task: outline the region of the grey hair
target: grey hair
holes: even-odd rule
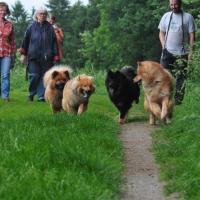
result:
[[[36,21],[37,21],[37,16],[39,12],[43,12],[47,14],[47,18],[48,16],[48,12],[46,8],[42,7],[41,6],[38,10],[37,8],[33,16],[33,20]]]

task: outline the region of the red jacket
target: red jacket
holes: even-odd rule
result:
[[[14,33],[13,29],[13,25],[10,21],[6,20],[5,19],[4,24],[1,28],[0,26],[0,57],[13,56],[14,56],[15,50]]]

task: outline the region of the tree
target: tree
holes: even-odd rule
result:
[[[84,66],[85,62],[85,61],[81,53],[80,54],[80,50],[83,46],[80,35],[85,31],[86,27],[87,17],[86,12],[87,14],[87,8],[79,1],[73,5],[70,10],[69,18],[71,19],[69,25],[69,31],[66,33],[68,37],[68,40],[65,40],[64,43],[65,48],[67,55],[65,60],[73,67],[79,68]]]
[[[27,19],[28,15],[20,1],[19,0],[15,2],[14,6],[12,6],[11,13],[11,19],[13,22],[14,26],[15,42],[17,49],[21,44],[21,42],[25,31],[27,27],[28,23]]]
[[[100,68],[121,67],[124,65],[131,65],[135,66],[137,61],[147,59],[158,60],[160,56],[160,44],[158,36],[158,24],[163,11],[167,9],[167,2],[165,3],[161,2],[157,0],[112,0],[108,1],[104,0],[101,1],[95,0],[90,1],[91,5],[95,3],[99,11],[100,15],[100,25],[92,30],[88,33],[82,35],[85,45],[82,51],[87,60],[87,62]],[[95,52],[91,53],[92,48]],[[90,47],[88,44],[92,45],[94,47]]]
[[[48,9],[51,14],[52,12],[54,16],[55,15],[57,23],[59,26],[63,26],[62,27],[66,32],[68,29],[68,25],[70,21],[69,15],[70,5],[68,0],[48,0],[47,4],[45,4],[45,5]]]

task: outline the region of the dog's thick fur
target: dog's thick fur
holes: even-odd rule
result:
[[[67,82],[64,88],[63,93],[62,106],[64,111],[76,114],[80,114],[86,111],[88,106],[89,98],[94,91],[95,91],[95,87],[93,83],[93,77],[83,74],[74,78]]]
[[[67,81],[70,80],[70,74],[72,71],[70,67],[64,66],[55,66],[50,69],[45,73],[44,78],[45,95],[45,99],[50,105],[52,109],[53,113],[60,112],[62,109],[62,105],[63,89]]]
[[[173,105],[173,78],[171,74],[158,63],[157,62],[149,61],[145,61],[141,62],[138,62],[137,73],[137,75],[134,79],[135,82],[142,80],[142,84],[144,89],[144,93],[145,97],[144,102],[144,107],[146,111],[150,112],[149,123],[153,126],[156,122],[156,118],[158,118],[165,122],[165,123],[169,123],[172,115]]]
[[[121,69],[122,70],[118,70],[115,72],[109,70],[106,77],[105,83],[106,87],[109,97],[112,102],[120,112],[119,121],[120,125],[121,124],[125,123],[126,116],[128,112],[128,111],[131,107],[134,100],[137,104],[139,101],[140,89],[138,83],[134,83],[133,80],[134,75],[135,77],[135,72],[131,66],[126,66]]]

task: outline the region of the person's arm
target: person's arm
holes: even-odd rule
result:
[[[192,55],[193,49],[195,38],[195,32],[191,32],[190,34],[189,32],[189,58],[190,60]]]
[[[165,42],[165,32],[161,31],[159,33],[159,37],[162,48],[164,48]]]
[[[20,59],[21,64],[22,64],[26,65],[27,63],[27,55],[30,42],[31,36],[30,27],[28,27],[25,33],[22,43],[21,47],[18,49],[18,52],[21,54]]]
[[[59,28],[55,28],[55,31],[56,37],[59,43],[62,43],[63,41],[63,33],[61,29]]]
[[[191,32],[193,33],[189,33],[189,42],[190,48],[192,51],[194,43],[195,39],[195,32]]]
[[[26,56],[27,55],[30,42],[31,38],[31,27],[28,27],[26,31],[23,39],[22,44],[18,51],[21,53],[19,54],[22,54]]]
[[[52,34],[53,41],[52,39],[52,44],[53,58],[53,62],[55,63],[59,61],[58,46],[55,31],[54,33],[54,29],[51,30],[51,31],[53,35]]]
[[[15,45],[14,32],[13,27],[12,25],[11,39],[11,52],[12,60],[14,60],[15,54]]]

